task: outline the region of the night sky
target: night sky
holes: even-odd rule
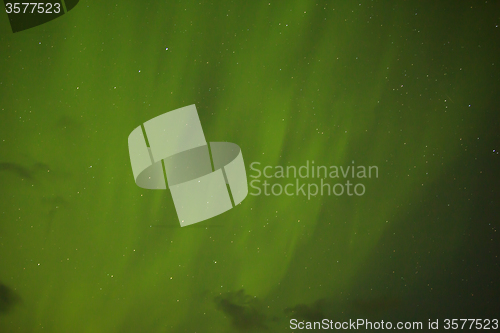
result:
[[[37,27],[13,33],[6,13],[0,15],[0,332],[291,332],[290,319],[311,322],[323,320],[420,321],[425,326],[439,318],[439,331],[444,330],[444,319],[499,319],[500,279],[499,255],[500,77],[500,2],[496,1],[206,1],[82,1],[67,14]],[[135,185],[126,138],[134,128],[159,115],[195,103],[207,141],[231,141],[241,148],[248,179],[283,187],[292,182],[294,195],[254,195],[254,188],[242,203],[223,214],[181,229],[169,190],[146,190]],[[278,167],[313,165],[349,168],[377,166],[377,176],[325,178],[273,177]],[[307,195],[307,185],[362,183],[364,195]],[[296,181],[305,184],[306,195],[295,192]],[[269,179],[250,168],[261,170],[268,166]]]

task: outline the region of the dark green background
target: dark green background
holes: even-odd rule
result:
[[[498,250],[499,128],[500,6],[498,1],[364,1],[209,2],[199,1],[81,1],[70,13],[40,26],[13,35],[5,13],[0,14],[0,279],[4,287],[0,297],[0,332],[227,332],[254,331],[289,332],[288,318],[311,320],[325,317],[335,320],[366,318],[376,321],[423,321],[450,318],[498,318],[499,280]],[[254,160],[266,165],[302,165],[313,159],[317,165],[378,165],[379,178],[366,180],[366,194],[361,197],[248,196],[240,205],[218,217],[181,229],[169,191],[144,190],[134,185],[126,138],[135,127],[159,114],[195,103],[208,141],[232,141],[241,147],[247,171]]]

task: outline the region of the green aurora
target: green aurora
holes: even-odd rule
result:
[[[289,318],[310,321],[325,319],[340,320],[363,318],[390,321],[423,321],[450,318],[494,318],[499,296],[498,234],[499,66],[500,6],[498,2],[302,1],[273,2],[265,1],[137,1],[111,2],[83,0],[70,12],[50,22],[18,33],[11,32],[6,14],[0,15],[0,283],[0,332],[291,332]],[[226,213],[181,229],[169,191],[144,190],[134,183],[126,141],[132,129],[162,113],[195,103],[207,141],[232,141],[241,147],[249,182],[253,161],[265,166],[303,166],[308,160],[324,166],[377,166],[379,176],[361,179],[366,191],[362,196],[249,195],[242,203]],[[271,179],[283,184],[296,179]]]

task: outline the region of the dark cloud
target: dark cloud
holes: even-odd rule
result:
[[[327,307],[327,302],[325,299],[321,299],[309,305],[305,304],[299,304],[295,306],[290,308],[286,308],[284,311],[288,317],[296,319],[300,321],[303,320],[312,322],[319,321],[324,320],[322,319],[328,318],[325,314]]]
[[[46,164],[41,162],[37,162],[29,167],[21,165],[23,164],[12,162],[0,162],[0,171],[7,172],[11,174],[16,175],[22,179],[30,180],[32,182],[36,182],[41,179],[47,180],[48,175],[53,177],[54,173],[51,167]],[[57,175],[60,179],[63,174],[59,171]]]
[[[217,309],[223,312],[231,321],[233,328],[239,331],[248,331],[256,329],[262,330],[264,329],[268,329],[268,325],[266,323],[268,319],[264,312],[264,308],[256,298],[246,294],[242,288],[241,290],[234,292],[228,292],[214,298]]]
[[[22,178],[23,179],[33,180],[33,175],[32,171],[31,171],[19,164],[7,162],[3,162],[1,163],[0,164],[0,171],[6,171],[16,175]]]
[[[47,188],[52,185],[55,181],[64,180],[68,178],[67,174],[61,171],[55,171],[47,163],[37,162],[28,167],[23,166],[22,164],[11,162],[0,162],[0,172],[4,172],[7,174],[14,175],[24,180],[28,180],[32,184],[38,184],[37,189],[40,189],[43,193],[40,201],[43,207],[45,207],[47,214],[47,229],[46,234],[52,231],[52,225],[58,211],[65,209],[69,206],[69,202],[61,195],[48,192]]]
[[[2,283],[0,281],[0,314],[4,314],[10,311],[15,305],[21,301],[21,298],[13,290]]]

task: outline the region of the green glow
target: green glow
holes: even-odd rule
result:
[[[478,126],[487,123],[481,112],[489,104],[467,106],[478,99],[468,86],[473,78],[481,86],[490,74],[474,67],[474,62],[494,63],[488,52],[475,46],[476,58],[468,60],[475,36],[463,33],[469,24],[437,10],[422,9],[418,16],[411,4],[362,1],[354,3],[289,1],[284,5],[272,2],[175,2],[81,2],[68,14],[42,26],[12,35],[5,17],[1,16],[0,55],[0,163],[6,163],[0,173],[0,281],[16,291],[24,301],[6,315],[0,314],[0,325],[11,331],[85,332],[238,332],[220,298],[267,315],[263,323],[274,332],[289,331],[284,309],[326,298],[330,303],[321,310],[329,316],[375,315],[370,310],[395,297],[409,313],[408,299],[427,293],[435,278],[435,266],[445,267],[465,243],[463,238],[473,215],[473,205],[448,186],[460,166],[472,162],[462,143],[477,142]],[[248,175],[253,161],[266,165],[299,166],[314,159],[316,165],[379,166],[379,178],[363,179],[367,192],[361,197],[251,196],[225,214],[181,230],[169,192],[145,190],[135,186],[126,144],[129,133],[141,123],[165,112],[195,103],[208,141],[232,141],[241,147]],[[464,36],[453,39],[456,58],[444,56],[441,14]],[[486,6],[473,9],[478,16],[492,10]],[[244,295],[257,296],[258,302],[249,301]],[[493,98],[484,91],[484,101]],[[375,312],[376,320],[385,314]]]

